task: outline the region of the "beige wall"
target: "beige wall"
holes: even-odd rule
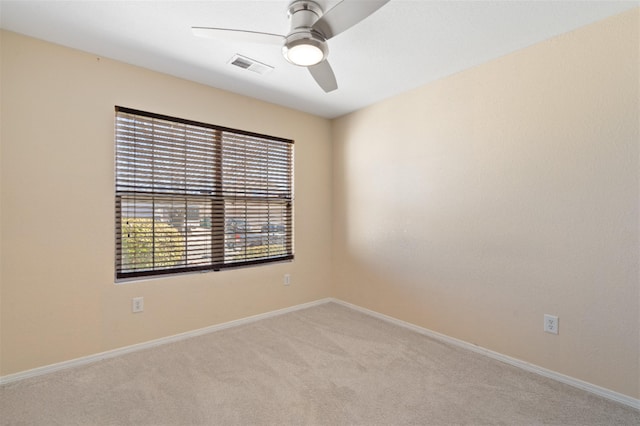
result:
[[[330,124],[327,120],[51,44],[6,32],[2,34],[1,64],[1,186],[2,224],[0,366],[0,376],[8,374],[323,298],[330,295],[331,153]],[[295,139],[295,238],[296,258],[293,262],[213,273],[196,274],[114,285],[114,104],[241,129]],[[145,297],[145,313],[131,314],[131,297]],[[292,285],[283,287],[283,273],[291,273]]]
[[[458,74],[336,120],[333,128],[334,156],[334,295],[344,300],[636,398],[640,397],[639,234],[639,10],[637,9]],[[560,335],[547,334],[542,331],[544,313],[560,316]]]

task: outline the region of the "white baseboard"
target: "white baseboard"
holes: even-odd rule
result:
[[[490,350],[467,342],[444,335],[436,332],[386,315],[337,299],[331,299],[331,301],[344,306],[377,318],[412,330],[440,341],[454,345],[489,357],[508,364],[522,369],[589,392],[639,410],[640,410],[640,400],[569,376],[514,358]]]
[[[248,317],[179,334],[83,357],[3,376],[0,376],[0,385],[6,384],[30,378],[119,356],[129,353],[170,343],[242,325],[327,303],[333,302],[377,318],[403,327],[438,340],[481,354],[527,371],[535,373],[589,392],[636,409],[640,410],[640,400],[560,373],[477,346],[395,318],[337,299],[331,298],[319,299],[319,300]]]
[[[162,338],[91,355],[32,369],[4,376],[0,376],[0,385],[2,385],[46,374],[65,369],[76,367],[119,356],[129,353],[162,345],[238,326],[273,317],[330,302],[333,300],[328,298],[315,301],[256,315],[211,326]]]

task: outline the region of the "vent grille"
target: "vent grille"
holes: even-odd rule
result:
[[[274,67],[244,56],[237,54],[230,59],[229,64],[244,69],[263,75],[273,70]]]

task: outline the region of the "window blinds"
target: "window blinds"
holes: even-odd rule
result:
[[[120,107],[116,107],[116,277],[120,279],[171,273],[208,270],[293,259],[292,222],[292,182],[293,141]]]

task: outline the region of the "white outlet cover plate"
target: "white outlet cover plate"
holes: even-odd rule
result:
[[[558,317],[553,315],[545,314],[544,317],[544,331],[548,333],[554,334],[558,334]]]
[[[143,297],[134,297],[136,298],[132,298],[132,312],[136,313],[139,312],[143,312],[144,308],[144,301]]]

